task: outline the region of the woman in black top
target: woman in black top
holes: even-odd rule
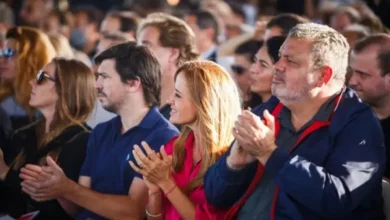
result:
[[[84,124],[95,107],[96,98],[95,77],[91,70],[84,64],[79,61],[56,58],[39,72],[36,79],[30,81],[32,88],[29,104],[39,110],[41,114],[41,119],[16,131],[11,137],[6,146],[1,146],[4,152],[0,151],[0,198],[5,203],[2,211],[14,217],[18,217],[28,212],[39,210],[39,214],[36,219],[71,219],[72,211],[68,209],[67,201],[59,200],[53,200],[42,203],[38,203],[30,199],[27,195],[22,193],[19,175],[20,169],[26,164],[34,164],[45,165],[46,157],[50,156],[57,161],[67,176],[77,182],[82,164],[84,160],[90,129]]]

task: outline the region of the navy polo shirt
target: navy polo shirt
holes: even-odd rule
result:
[[[165,144],[175,136],[179,134],[178,130],[161,115],[157,107],[152,107],[140,124],[130,129],[126,133],[121,134],[122,125],[120,116],[116,117],[107,122],[98,125],[92,132],[90,136],[87,151],[87,155],[79,176],[87,176],[91,178],[91,189],[98,192],[106,194],[123,195],[128,195],[130,186],[134,177],[143,178],[131,168],[128,163],[129,160],[134,161],[132,151],[135,144],[139,145],[143,141],[147,142],[154,150],[159,151],[161,146]],[[84,209],[77,217],[77,219],[85,219],[89,218],[96,219],[104,219]]]

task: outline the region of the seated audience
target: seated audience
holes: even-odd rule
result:
[[[148,189],[141,177],[129,166],[128,161],[133,159],[132,153],[134,145],[140,145],[142,141],[148,142],[153,150],[157,150],[178,134],[178,130],[159,113],[158,108],[160,100],[160,66],[157,60],[145,46],[137,46],[134,41],[114,46],[99,54],[94,60],[99,64],[97,83],[98,97],[105,109],[117,114],[118,116],[104,123],[98,125],[92,132],[89,139],[85,161],[81,169],[78,182],[67,177],[62,169],[53,162],[44,167],[27,165],[24,180],[25,192],[38,201],[45,201],[56,198],[60,198],[73,203],[73,209],[84,208],[76,215],[76,219],[139,219],[144,216],[148,193]],[[40,177],[33,180],[28,178],[32,173]],[[44,174],[51,173],[50,177]]]

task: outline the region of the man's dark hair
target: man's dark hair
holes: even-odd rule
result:
[[[309,22],[310,21],[300,16],[295,14],[285,13],[286,14],[281,14],[274,17],[267,23],[267,29],[274,27],[278,27],[282,29],[282,35],[283,35],[287,36],[290,30],[298,24],[305,23]]]
[[[121,32],[102,32],[101,35],[101,39],[109,40],[118,42],[122,42],[123,43],[131,40],[127,35]]]
[[[92,5],[80,5],[72,10],[73,14],[81,13],[85,13],[87,17],[88,23],[96,23],[99,27],[103,19],[103,13],[99,9]]]
[[[139,79],[143,88],[143,92],[146,103],[150,106],[160,106],[160,101],[161,83],[160,85],[161,77],[160,64],[152,53],[148,50],[146,46],[138,45],[134,42],[127,42],[113,46],[99,54],[95,59],[95,63],[99,64],[108,59],[113,59],[115,62],[115,69],[119,74],[122,82],[124,83],[130,80],[135,80]]]
[[[139,22],[138,18],[135,16],[126,16],[124,15],[120,12],[115,11],[108,14],[107,17],[110,17],[118,19],[120,23],[120,30],[118,31],[125,32],[134,32],[134,34],[137,30]]]
[[[274,63],[278,62],[279,58],[279,52],[280,48],[286,39],[288,37],[282,36],[275,36],[270,38],[265,42],[267,49],[268,55],[269,55],[273,63]]]
[[[254,40],[250,40],[243,43],[236,48],[234,53],[237,55],[242,55],[247,57],[250,61],[250,62],[254,62],[253,61],[257,52],[261,47],[263,43],[263,41]]]
[[[374,34],[364,38],[356,43],[353,49],[353,52],[358,53],[359,53],[368,48],[372,46],[377,46],[378,48],[378,52],[377,57],[378,65],[381,71],[382,75],[390,74],[390,35],[384,34]]]
[[[190,13],[190,15],[194,15],[196,18],[196,22],[198,27],[202,30],[210,28],[212,28],[215,32],[213,39],[214,42],[218,42],[219,30],[220,29],[219,26],[217,19],[213,14],[207,11],[204,11],[201,10]]]

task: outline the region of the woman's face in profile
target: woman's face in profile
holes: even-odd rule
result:
[[[7,81],[13,81],[16,76],[18,53],[16,49],[16,41],[17,40],[9,38],[11,39],[6,39],[2,48],[0,48],[0,78]]]
[[[37,75],[35,79],[30,80],[30,84],[32,88],[29,102],[30,106],[37,108],[40,110],[54,110],[58,97],[56,89],[55,70],[55,63],[50,63],[44,67]]]
[[[176,79],[175,84],[175,91],[168,102],[171,105],[170,120],[171,123],[181,125],[187,124],[191,124],[196,121],[197,115],[197,109],[191,97],[188,87],[188,85],[183,73],[179,73]]]
[[[266,46],[262,46],[258,52],[257,52],[255,60],[250,69],[251,75],[251,85],[250,87],[252,92],[254,92],[260,95],[265,94],[271,93],[271,88],[273,76],[275,69],[272,60],[267,51],[267,47]]]

